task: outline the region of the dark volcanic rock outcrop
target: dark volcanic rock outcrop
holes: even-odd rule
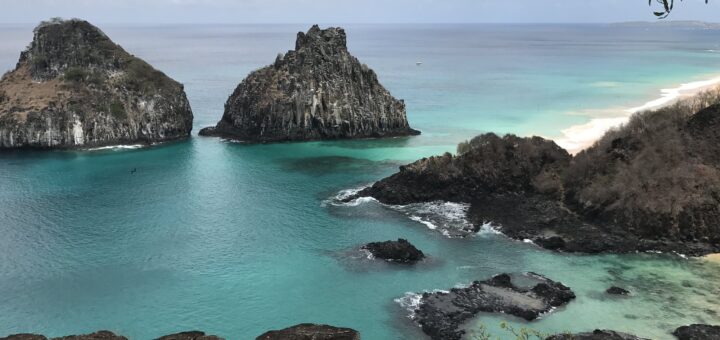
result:
[[[269,331],[256,338],[256,340],[360,340],[360,334],[355,330],[348,328],[332,327],[334,326],[311,324],[300,324],[285,329]]]
[[[439,200],[470,203],[469,218],[477,227],[488,221],[501,226],[501,231],[510,237],[523,240],[530,239],[540,246],[553,250],[594,253],[600,252],[671,251],[692,255],[720,252],[720,133],[720,104],[707,106],[707,96],[694,100],[634,116],[625,127],[610,131],[592,147],[573,157],[551,141],[537,137],[522,138],[511,135],[500,137],[493,134],[481,135],[458,147],[458,154],[425,158],[400,168],[400,172],[382,180],[352,197],[371,196],[387,204],[406,204]],[[720,103],[719,96],[710,101]]]
[[[461,339],[465,333],[460,327],[479,312],[503,313],[517,316],[529,321],[533,320],[556,307],[562,306],[575,298],[575,294],[567,287],[538,274],[530,273],[526,277],[536,283],[531,287],[519,287],[514,284],[512,278],[507,274],[501,274],[484,281],[476,281],[466,288],[454,288],[447,292],[423,293],[420,304],[414,312],[414,320],[421,326],[422,330],[434,340],[446,340]]]
[[[182,332],[163,336],[155,340],[223,340],[225,339],[212,335],[207,335],[201,331],[185,331],[187,332]]]
[[[0,340],[47,340],[47,337],[46,337],[42,335],[26,333],[22,333],[20,334],[16,334],[10,335],[6,337],[0,338]]]
[[[396,241],[372,242],[365,245],[361,248],[368,250],[374,257],[396,263],[411,264],[415,263],[421,260],[425,257],[424,253],[417,248],[405,239],[399,239]]]
[[[34,39],[26,51],[22,52],[16,68],[0,78],[0,148],[59,148],[86,147],[134,143],[152,143],[188,137],[192,127],[193,115],[182,85],[171,79],[142,60],[133,56],[114,43],[102,32],[87,21],[75,20],[42,22],[34,31]]]
[[[683,326],[676,329],[673,333],[679,340],[715,340],[720,339],[720,326],[716,326],[699,324],[692,324],[694,325]]]
[[[607,330],[595,330],[595,331],[586,333],[570,334],[562,334],[550,336],[545,340],[649,340],[647,339],[638,337],[630,334]]]
[[[607,294],[616,295],[629,295],[630,293],[629,291],[623,288],[615,286],[609,287],[606,291]]]
[[[291,141],[414,135],[419,133],[408,126],[404,102],[396,99],[380,84],[374,71],[362,64],[347,51],[345,31],[341,28],[330,28],[322,30],[315,24],[307,33],[298,33],[295,49],[277,57],[275,63],[253,72],[241,82],[225,104],[225,112],[220,122],[214,127],[202,129],[200,135],[218,136],[257,142]]]

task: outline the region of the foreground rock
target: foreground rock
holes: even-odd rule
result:
[[[716,326],[699,324],[694,324],[692,325],[679,327],[672,333],[680,340],[715,340],[720,339],[720,326]]]
[[[49,340],[129,340],[125,336],[117,335],[109,331],[99,331],[94,333],[82,335],[75,335],[53,338]],[[187,332],[184,332],[163,336],[155,340],[225,340],[222,338],[211,335],[207,335],[203,332],[199,331],[191,331]],[[48,338],[42,335],[34,334],[15,334],[4,338],[0,338],[0,340],[48,340]]]
[[[241,82],[227,101],[222,119],[215,127],[201,129],[200,135],[224,137],[255,142],[294,141],[328,139],[380,137],[414,135],[420,133],[408,126],[404,102],[396,99],[380,84],[374,71],[362,64],[347,51],[345,31],[341,28],[330,28],[322,30],[316,24],[306,33],[298,33],[295,49],[278,56],[274,64],[253,72]]]
[[[424,253],[417,248],[405,239],[399,239],[396,241],[372,242],[365,245],[361,248],[367,250],[375,257],[391,262],[407,264],[412,264],[421,260],[425,257]]]
[[[615,286],[608,288],[606,291],[607,294],[614,295],[629,295],[630,293],[629,291],[623,288]]]
[[[307,324],[300,324],[285,329],[270,331],[263,334],[256,338],[256,340],[360,340],[360,334],[355,330],[348,328],[342,328],[325,325]]]
[[[590,253],[650,251],[677,252],[688,255],[701,255],[720,252],[720,121],[720,96],[707,95],[678,105],[636,115],[624,128],[608,132],[597,144],[574,157],[551,141],[537,137],[523,138],[512,135],[501,137],[491,134],[481,135],[458,147],[458,154],[425,158],[400,168],[399,172],[374,184],[347,200],[369,195],[384,203],[401,205],[421,202],[444,201],[470,203],[468,218],[478,227],[488,220],[501,227],[501,231],[508,236],[520,240],[532,239],[537,245],[553,250]],[[719,103],[707,107],[707,102]]]
[[[52,338],[49,340],[129,340],[123,336],[117,335],[109,331],[99,331],[94,333],[82,335],[73,335],[61,337]],[[0,340],[48,340],[48,338],[42,335],[34,334],[15,334],[4,338],[0,338]]]
[[[102,32],[87,21],[75,20],[42,22],[35,28],[33,41],[21,55],[16,68],[0,78],[0,148],[67,148],[159,142],[189,137],[192,127],[193,115],[182,85],[171,79],[142,60],[133,56],[114,43]]]
[[[562,334],[550,336],[545,340],[649,340],[647,339],[638,337],[630,334],[607,330],[595,330],[595,331],[586,333],[570,334]]]
[[[188,331],[186,332],[182,332],[174,334],[167,335],[156,339],[157,340],[223,340],[225,339],[212,335],[207,335],[201,331]]]
[[[414,320],[421,326],[422,330],[434,340],[446,340],[461,339],[466,332],[460,327],[479,312],[502,313],[513,315],[529,321],[534,320],[544,313],[550,312],[553,308],[565,305],[570,301],[575,298],[575,294],[567,287],[538,274],[530,273],[525,277],[535,283],[532,287],[519,287],[514,284],[511,277],[507,274],[501,274],[484,281],[476,281],[466,288],[454,288],[447,292],[424,293],[421,298],[419,307],[414,311]]]

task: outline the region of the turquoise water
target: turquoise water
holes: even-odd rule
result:
[[[720,265],[669,255],[582,256],[551,253],[489,232],[465,239],[448,238],[396,210],[371,202],[354,205],[336,205],[330,200],[342,190],[362,186],[394,172],[397,166],[420,157],[453,150],[457,142],[484,131],[555,135],[563,128],[588,121],[596,109],[637,106],[658,96],[658,89],[707,78],[720,71],[719,31],[602,25],[560,25],[346,26],[351,52],[377,71],[382,82],[398,97],[406,100],[410,125],[423,131],[423,136],[397,139],[301,143],[251,146],[195,136],[191,140],[143,149],[125,150],[1,153],[0,158],[0,313],[0,334],[34,331],[52,336],[108,329],[139,340],[182,330],[199,329],[231,339],[251,339],[265,331],[303,322],[327,323],[359,329],[365,339],[421,339],[421,334],[396,300],[409,292],[448,288],[502,272],[536,271],[571,286],[579,299],[530,325],[515,319],[485,314],[469,326],[481,323],[495,333],[503,320],[549,332],[611,328],[659,339],[670,339],[669,330],[691,322],[720,323]],[[196,118],[196,131],[219,120],[227,95],[248,72],[274,60],[274,55],[293,46],[295,33],[306,26],[218,26],[102,27],[115,41],[185,84]],[[410,269],[371,262],[352,250],[364,242],[405,237],[431,256],[430,260]],[[0,26],[0,68],[12,69],[20,50],[31,40],[30,26]],[[628,287],[635,295],[628,299],[609,299],[601,293],[612,284]]]

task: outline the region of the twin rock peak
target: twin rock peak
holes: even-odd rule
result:
[[[98,28],[83,20],[53,20],[42,23],[35,28],[33,42],[22,53],[15,69],[5,74],[0,81],[0,149],[35,148],[82,148],[124,144],[149,144],[187,138],[192,130],[193,114],[182,85],[117,45]],[[316,24],[306,33],[298,33],[295,49],[277,57],[273,64],[255,71],[239,84],[227,101],[222,119],[213,127],[202,129],[200,135],[229,138],[252,142],[267,142],[402,136],[420,134],[408,126],[404,102],[396,99],[380,84],[375,73],[348,52],[345,31],[341,28],[320,29]]]

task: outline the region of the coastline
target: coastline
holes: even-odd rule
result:
[[[720,264],[720,253],[716,253],[714,254],[710,254],[703,257],[702,258],[709,262],[712,262]]]
[[[720,85],[720,75],[714,74],[705,80],[683,83],[675,87],[660,89],[660,97],[651,100],[639,106],[628,108],[615,108],[600,110],[597,112],[605,112],[612,113],[613,116],[591,118],[588,122],[571,126],[561,130],[559,137],[549,138],[553,140],[560,146],[573,155],[591,146],[605,134],[609,130],[620,126],[626,123],[632,115],[638,112],[655,109],[673,104],[680,100],[691,97],[703,92],[714,88]]]

